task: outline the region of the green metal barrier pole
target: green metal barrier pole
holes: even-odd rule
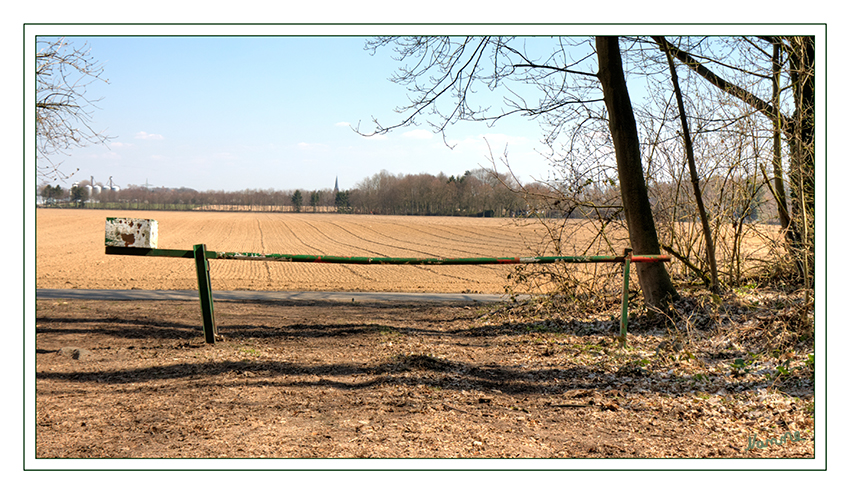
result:
[[[598,263],[602,262],[621,263],[625,261],[624,256],[548,256],[457,258],[401,258],[379,257],[359,257],[312,255],[267,254],[243,252],[220,252],[205,250],[206,259],[259,261],[357,264],[432,265],[473,265],[496,264],[543,264],[560,262],[569,263]],[[193,250],[123,247],[106,246],[105,253],[109,255],[120,255],[154,257],[194,258]],[[660,255],[636,255],[631,257],[631,262],[669,262],[671,257]]]
[[[203,328],[206,344],[214,344],[217,336],[217,330],[214,318],[214,310],[209,271],[209,264],[206,258],[206,251],[205,244],[197,244],[193,249],[199,288],[199,294],[203,323]]]
[[[628,321],[628,305],[629,283],[631,256],[632,249],[625,249],[624,254],[624,274],[623,287],[622,306],[620,339],[622,347],[626,345]]]

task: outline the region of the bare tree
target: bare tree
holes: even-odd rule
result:
[[[730,41],[736,55],[744,52],[740,45],[761,54],[763,66],[743,66],[740,58],[713,54],[711,43],[692,43],[693,48],[686,49],[669,42],[666,49],[682,63],[720,91],[737,99],[772,122],[775,136],[782,135],[788,146],[790,158],[788,183],[791,191],[791,206],[786,206],[778,137],[774,137],[774,157],[773,161],[774,185],[771,189],[776,198],[782,225],[787,225],[786,238],[792,251],[798,253],[797,270],[810,287],[814,270],[814,223],[815,51],[815,39],[809,36],[772,36],[759,38],[738,37]],[[781,107],[783,90],[781,83],[783,79],[789,81],[786,87],[791,93],[791,104]],[[734,77],[750,79],[749,87],[737,82]],[[761,84],[770,85],[770,90],[758,91]]]
[[[640,141],[623,70],[618,37],[598,37],[596,43],[599,62],[599,76],[605,97],[605,103],[608,110],[608,121],[616,153],[621,194],[632,246],[637,252],[649,254],[660,254],[660,247],[644,177],[640,151]],[[671,298],[677,297],[677,293],[663,264],[659,263],[646,263],[638,266],[638,277],[648,305],[661,309],[664,308]]]
[[[311,192],[310,197],[310,205],[312,208],[313,212],[316,212],[321,200],[321,193],[317,190],[315,190]]]
[[[604,101],[607,110],[612,141],[603,138],[600,147],[615,148],[620,188],[625,209],[632,246],[643,254],[660,253],[641,165],[638,137],[625,83],[617,38],[598,38],[595,47],[587,40],[590,52],[575,60],[571,48],[577,41],[569,38],[552,38],[548,47],[519,38],[499,37],[420,37],[384,38],[370,40],[366,46],[373,51],[383,46],[392,45],[400,63],[405,63],[393,77],[394,82],[407,86],[411,93],[410,104],[396,110],[405,115],[396,125],[384,126],[375,120],[375,133],[385,133],[395,128],[415,124],[419,118],[426,120],[435,131],[443,134],[450,125],[459,121],[477,121],[492,124],[511,115],[539,118],[544,129],[544,142],[551,146],[565,131],[575,137],[580,135],[588,123],[598,124],[606,119],[600,105]],[[639,276],[647,305],[663,308],[669,299],[677,296],[664,264],[659,263],[639,267]],[[474,94],[481,88],[502,95],[504,106],[497,108],[475,105]],[[592,68],[594,55],[598,55],[598,69]],[[590,151],[584,159],[597,158],[598,154]],[[598,126],[593,129],[594,135],[603,136]],[[605,53],[594,53],[598,47],[605,47]],[[532,94],[538,101],[528,101]]]
[[[703,230],[703,234],[706,246],[706,253],[711,275],[710,289],[716,293],[720,290],[719,284],[715,246],[710,225],[709,216],[704,203],[700,186],[700,178],[697,172],[692,141],[684,101],[670,47],[664,37],[652,37],[659,45],[660,49],[665,53],[669,67],[681,123],[682,133],[692,187]]]
[[[95,131],[91,126],[91,115],[97,101],[89,99],[86,94],[88,86],[97,81],[108,82],[103,76],[103,68],[90,54],[87,46],[75,48],[64,37],[57,40],[37,40],[36,68],[37,90],[36,113],[38,163],[37,168],[40,178],[50,180],[70,177],[58,169],[60,164],[50,158],[58,153],[65,153],[73,147],[81,147],[94,143],[105,143],[109,138],[101,131]]]

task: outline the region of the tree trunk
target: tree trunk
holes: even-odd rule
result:
[[[789,117],[782,114],[780,109],[744,89],[721,78],[688,53],[671,46],[671,53],[692,70],[723,91],[739,99],[772,120],[778,120],[778,126],[786,137],[790,152],[789,180],[791,200],[789,246],[799,257],[797,264],[803,278],[808,278],[807,287],[814,274],[814,164],[815,52],[814,37],[769,37],[763,38],[773,43],[780,43],[788,54],[790,66],[789,72],[794,92],[795,114]]]
[[[660,45],[666,56],[671,74],[671,78],[679,110],[687,162],[693,190],[703,230],[704,237],[706,244],[706,253],[711,275],[711,282],[709,287],[712,292],[718,293],[720,289],[717,267],[715,248],[707,211],[704,204],[695,163],[695,160],[683,98],[679,84],[675,66],[667,44],[663,37],[659,37]]]
[[[791,159],[789,175],[791,182],[792,209],[794,213],[797,237],[800,241],[800,262],[804,280],[807,288],[812,286],[814,274],[814,206],[815,174],[814,151],[815,116],[815,78],[814,67],[815,49],[813,37],[791,37],[789,43],[790,73],[794,92],[795,112],[791,119]]]
[[[631,243],[636,254],[660,254],[660,248],[642,167],[638,133],[624,75],[617,37],[596,37],[596,43],[599,65],[599,76],[608,113],[609,124],[616,155],[621,195]],[[664,310],[670,300],[679,297],[663,263],[637,263],[637,271],[641,288],[647,304],[652,307]]]
[[[797,243],[793,236],[793,230],[789,228],[790,222],[790,217],[787,203],[782,166],[782,133],[780,115],[772,117],[773,125],[773,167],[774,181],[773,186],[781,227],[786,233],[789,245],[793,245]],[[780,102],[781,65],[780,63],[781,45],[780,41],[774,41],[772,59],[772,101],[774,108],[780,109]]]

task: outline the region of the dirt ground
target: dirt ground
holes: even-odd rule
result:
[[[198,302],[38,300],[36,328],[37,362],[36,457],[41,458],[800,458],[814,457],[813,372],[804,349],[756,353],[744,344],[744,333],[695,325],[685,342],[673,340],[660,324],[639,316],[631,323],[629,345],[623,350],[615,340],[613,310],[580,319],[565,314],[534,318],[533,311],[486,305],[216,302],[216,321],[223,340],[211,346],[203,343]],[[781,306],[734,299],[712,312],[716,325],[760,323],[765,330],[781,321]],[[687,298],[680,309],[690,322],[704,312]]]
[[[40,299],[36,301],[36,457],[45,458],[810,458],[814,455],[814,337],[793,327],[799,295],[752,293],[731,293],[716,304],[704,296],[684,297],[668,322],[647,318],[635,303],[626,349],[616,341],[618,307],[561,311],[527,305],[478,305],[316,302],[215,302],[216,320],[223,342],[204,344],[198,301],[112,301]],[[495,219],[356,217],[246,213],[158,213],[161,248],[186,248],[201,241],[218,250],[349,255],[478,256],[522,253],[529,231]],[[38,211],[37,288],[196,289],[192,262],[103,255],[103,224],[107,211]],[[221,261],[211,263],[213,290],[333,290],[503,293],[507,272],[501,267],[451,267],[325,266]]]

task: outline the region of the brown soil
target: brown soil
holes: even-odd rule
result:
[[[226,302],[215,303],[221,343],[204,345],[197,302],[144,302],[37,300],[37,458],[376,458],[522,458],[813,457],[813,376],[804,363],[805,353],[788,350],[792,373],[777,378],[776,361],[766,356],[748,363],[746,369],[732,369],[730,362],[748,355],[743,347],[717,340],[718,332],[694,330],[692,343],[675,344],[649,320],[635,318],[627,349],[621,349],[613,337],[610,313],[584,319],[548,316],[537,320],[497,306]],[[735,311],[728,311],[725,318],[735,320]],[[748,447],[757,439],[763,447]]]
[[[192,245],[204,243],[210,251],[381,257],[511,257],[531,254],[524,238],[533,239],[541,228],[537,226],[520,227],[510,219],[382,216],[326,214],[286,214],[282,213],[65,210],[38,208],[37,213],[37,288],[68,289],[190,290],[198,287],[192,259],[134,257],[105,254],[104,230],[106,217],[138,217],[158,220],[159,249],[192,249]],[[441,293],[503,293],[511,266],[497,265],[469,266],[398,266],[236,261],[223,260],[210,262],[213,290],[284,291],[375,291]]]
[[[207,346],[202,340],[198,302],[138,301],[36,300],[36,457],[41,458],[327,458],[420,458],[813,457],[814,406],[811,338],[799,349],[770,335],[798,336],[787,307],[800,307],[800,300],[764,299],[756,292],[707,307],[685,297],[674,330],[646,317],[632,317],[628,347],[621,350],[614,337],[616,307],[605,307],[596,315],[582,308],[562,314],[521,307],[372,303],[216,302],[216,318],[223,341]],[[305,254],[462,257],[523,255],[538,231],[499,219],[385,217],[243,213],[146,213],[38,210],[37,217],[37,288],[196,289],[191,261],[104,256],[103,227],[106,216],[143,216],[160,220],[160,248],[187,248],[203,242],[212,250]],[[211,263],[213,290],[272,290],[462,292],[502,293],[509,268],[440,266],[418,268],[220,261]]]

